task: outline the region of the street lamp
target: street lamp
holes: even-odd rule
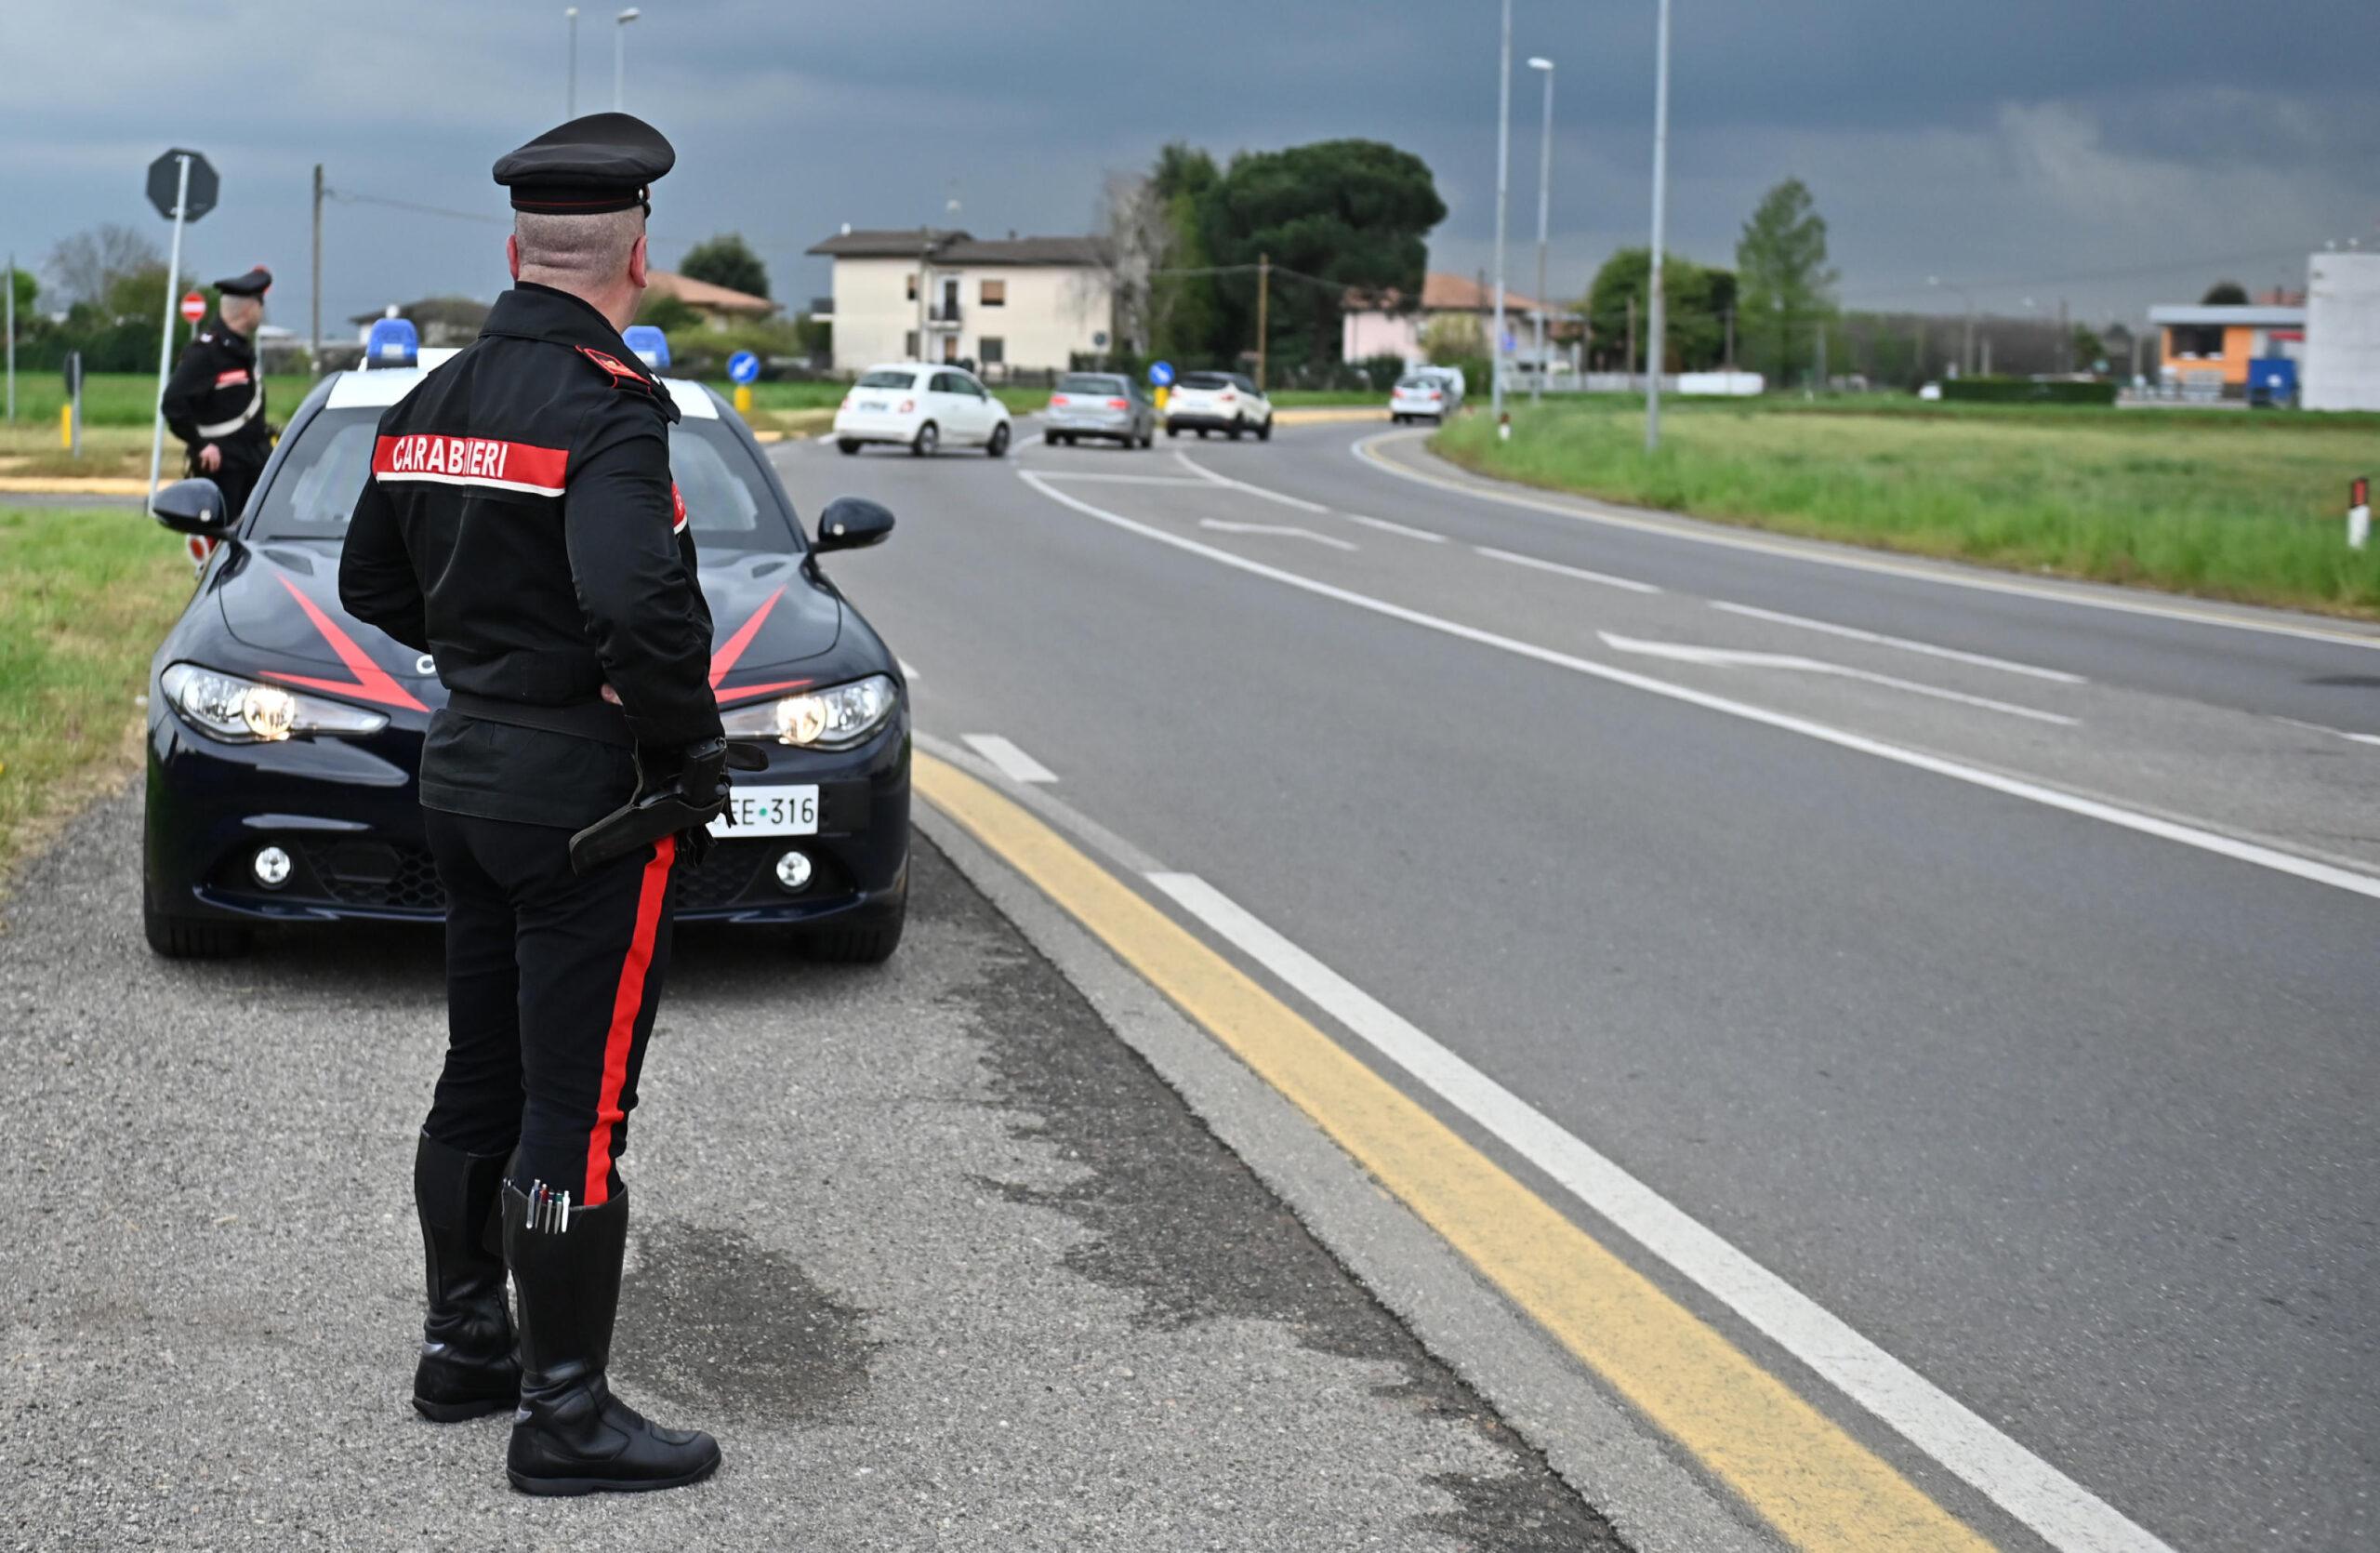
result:
[[[576,59],[576,46],[578,9],[575,6],[565,8],[568,36],[568,53],[566,81],[566,119],[575,119]]]
[[[1512,0],[1504,0],[1501,8],[1496,211],[1494,243],[1494,296],[1492,305],[1492,334],[1488,345],[1491,389],[1491,418],[1501,429],[1503,410],[1502,344],[1505,327],[1505,232],[1508,192],[1510,80],[1512,24]]]
[[[624,112],[625,33],[627,26],[639,19],[641,12],[638,7],[630,7],[618,12],[615,17],[615,30],[614,112]]]
[[[1543,73],[1544,83],[1540,156],[1540,181],[1538,216],[1538,254],[1534,339],[1537,371],[1532,382],[1531,403],[1540,403],[1547,365],[1544,309],[1547,296],[1547,256],[1550,201],[1551,130],[1554,64],[1551,60],[1533,56],[1527,61],[1529,68]]]
[[[1659,0],[1657,32],[1656,120],[1654,153],[1651,251],[1649,270],[1649,345],[1646,407],[1646,445],[1648,453],[1658,450],[1660,372],[1664,360],[1665,311],[1663,286],[1663,248],[1665,238],[1665,207],[1671,0]]]
[[[1970,375],[1973,370],[1975,319],[1975,304],[1971,294],[1964,288],[1953,284],[1945,282],[1938,276],[1929,275],[1926,280],[1929,287],[1948,289],[1961,297],[1966,308],[1960,366],[1962,375]]]

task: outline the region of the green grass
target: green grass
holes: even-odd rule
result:
[[[86,376],[84,398],[85,427],[150,426],[156,404],[157,381],[153,374],[92,374]],[[60,374],[51,371],[31,373],[20,370],[17,388],[18,421],[46,427],[54,442],[66,391]],[[284,423],[313,386],[315,379],[308,375],[277,374],[266,378],[268,414],[276,424]]]
[[[1914,402],[1673,402],[1664,407],[1662,450],[1645,454],[1641,404],[1609,397],[1513,408],[1513,440],[1500,445],[1485,414],[1467,415],[1432,439],[1435,449],[1466,467],[1515,481],[1775,530],[1993,565],[2248,602],[2380,617],[2380,547],[2353,552],[2343,542],[2348,481],[2380,467],[2380,417],[1978,405],[1908,407]]]
[[[149,657],[190,594],[191,566],[178,539],[139,512],[115,509],[0,509],[0,876],[91,797],[112,787],[139,763],[141,693]]]

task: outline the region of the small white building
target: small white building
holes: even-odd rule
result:
[[[1492,325],[1495,297],[1493,287],[1450,272],[1425,272],[1419,307],[1406,308],[1395,295],[1376,299],[1351,295],[1342,314],[1342,359],[1353,363],[1382,355],[1400,355],[1409,365],[1425,360],[1422,335],[1433,321],[1453,314],[1476,320],[1483,354]],[[1544,310],[1547,362],[1557,365],[1571,359],[1573,346],[1583,335],[1580,322],[1567,309],[1505,289],[1506,329],[1514,336],[1514,349],[1504,357],[1509,366],[1535,368],[1533,313]]]
[[[2309,256],[2300,402],[2306,409],[2380,410],[2380,254],[2323,252]]]
[[[845,373],[893,360],[974,361],[985,378],[996,381],[1016,371],[1064,370],[1076,355],[1105,352],[1113,343],[1112,291],[1100,238],[1072,236],[978,239],[961,231],[857,231],[848,228],[806,251],[831,259],[833,368]]]

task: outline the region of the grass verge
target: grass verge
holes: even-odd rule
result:
[[[1644,452],[1642,406],[1629,400],[1514,406],[1512,441],[1500,444],[1486,415],[1465,416],[1433,438],[1433,448],[1464,467],[1501,478],[1774,530],[2003,567],[2252,603],[2380,618],[2380,548],[2353,552],[2343,542],[2348,481],[2380,462],[2380,440],[2370,418],[2057,408],[1993,414],[1914,415],[1880,407],[1680,402],[1665,407],[1661,451]]]
[[[189,595],[189,562],[173,538],[140,512],[108,509],[0,509],[0,879],[94,795],[110,790],[135,767],[139,757],[140,694],[150,656]]]

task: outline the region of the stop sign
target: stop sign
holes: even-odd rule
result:
[[[179,309],[181,315],[187,322],[195,325],[205,316],[206,310],[205,299],[200,292],[193,290],[185,295],[181,299]]]

